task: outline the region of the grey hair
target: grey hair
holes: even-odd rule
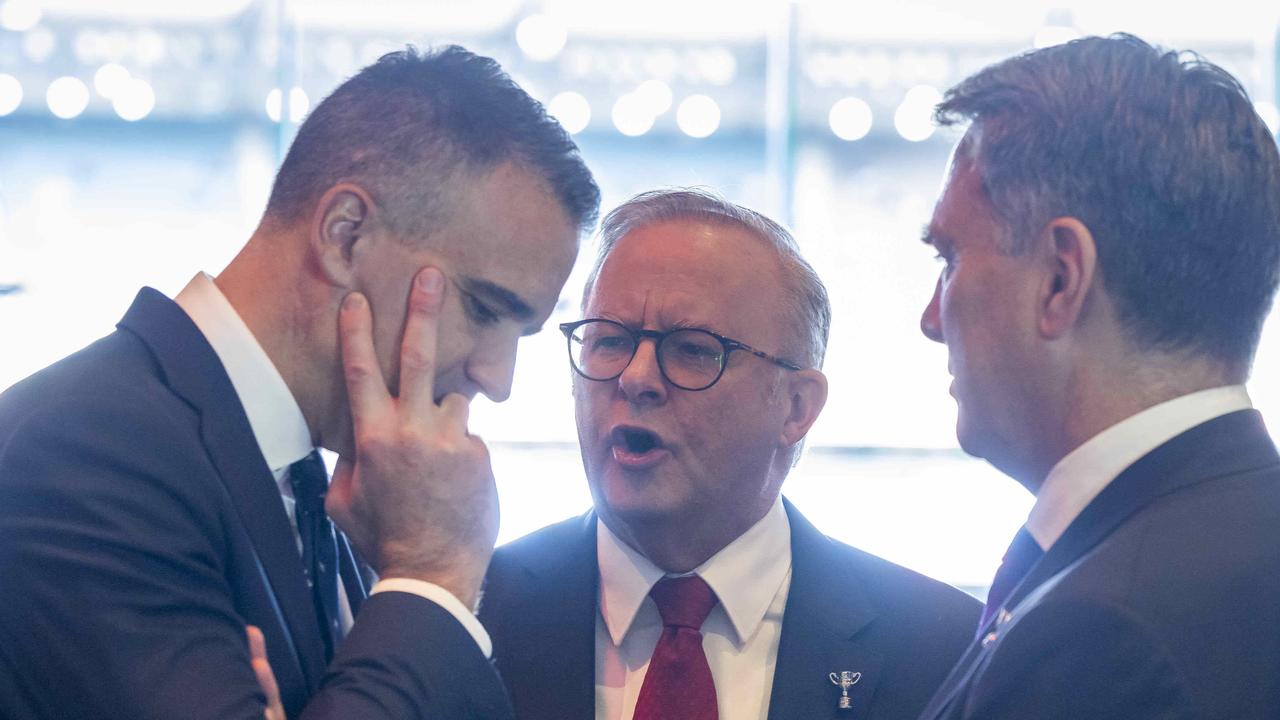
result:
[[[793,338],[803,353],[792,358],[805,367],[821,368],[824,359],[831,322],[831,305],[825,286],[813,268],[802,256],[797,242],[788,230],[762,214],[731,202],[711,191],[700,188],[669,188],[640,193],[611,211],[602,222],[597,258],[586,284],[583,299],[584,308],[603,264],[621,239],[637,229],[670,221],[691,220],[739,227],[760,238],[776,251],[783,278],[786,315],[793,320]]]

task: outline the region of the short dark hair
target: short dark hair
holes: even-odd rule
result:
[[[299,221],[330,186],[347,180],[367,189],[386,210],[396,230],[421,236],[448,217],[448,193],[464,174],[482,173],[510,161],[543,178],[581,232],[594,225],[601,195],[574,142],[554,119],[501,69],[497,62],[455,45],[424,54],[411,47],[387,54],[346,81],[315,107],[300,127],[276,177],[266,212],[267,219],[287,223]]]
[[[1053,217],[1074,216],[1090,229],[1097,243],[1103,283],[1138,346],[1147,351],[1190,352],[1222,362],[1233,372],[1246,376],[1280,277],[1280,161],[1275,142],[1240,83],[1224,70],[1193,53],[1161,50],[1129,34],[1092,37],[1020,55],[984,69],[948,91],[935,116],[943,126],[972,121],[982,134],[976,164],[991,204],[1007,226],[1006,252],[1024,252]]]

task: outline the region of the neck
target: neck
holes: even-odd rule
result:
[[[327,297],[308,279],[298,249],[303,245],[285,232],[260,229],[214,281],[260,344],[299,404],[315,445],[321,446],[334,423],[334,408],[342,403],[330,379],[341,376],[329,366],[336,364],[336,332],[319,332],[326,316],[336,328],[336,303],[332,309]]]
[[[690,572],[700,566],[746,532],[767,514],[777,494],[749,512],[731,512],[721,507],[710,512],[688,513],[689,516],[633,519],[624,520],[604,511],[600,512],[601,519],[617,537],[666,573],[677,574]],[[736,516],[740,520],[730,523],[711,523],[706,520],[712,513]]]
[[[1040,437],[1053,440],[1046,444],[1040,457],[1031,467],[1024,484],[1035,494],[1051,470],[1062,458],[1105,430],[1156,405],[1199,391],[1243,382],[1224,369],[1220,363],[1205,358],[1180,354],[1176,356],[1147,354],[1127,358],[1121,363],[1094,363],[1081,366],[1068,376],[1059,396],[1057,421],[1054,428]]]

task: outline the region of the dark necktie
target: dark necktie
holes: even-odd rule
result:
[[[701,626],[717,601],[714,593],[702,578],[692,575],[678,578],[666,577],[655,584],[650,593],[663,620],[664,629],[651,658],[637,701],[633,720],[717,720],[718,714],[715,687],[702,642]]]
[[[1035,563],[1043,556],[1044,552],[1024,526],[1018,531],[1005,554],[1002,562],[993,579],[977,631],[980,637],[990,620],[994,616]]]
[[[302,548],[302,559],[320,627],[320,633],[325,645],[327,659],[331,659],[341,633],[338,606],[338,560],[336,539],[333,525],[324,510],[324,500],[328,487],[328,475],[318,452],[313,450],[308,456],[292,464],[288,471],[294,495],[297,526]]]

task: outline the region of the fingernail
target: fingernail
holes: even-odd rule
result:
[[[417,278],[420,288],[425,291],[431,293],[437,293],[442,287],[443,277],[440,271],[434,268],[428,268],[423,270],[418,274]]]
[[[363,297],[357,293],[350,293],[343,299],[341,307],[343,311],[351,311],[360,308],[363,302]]]

